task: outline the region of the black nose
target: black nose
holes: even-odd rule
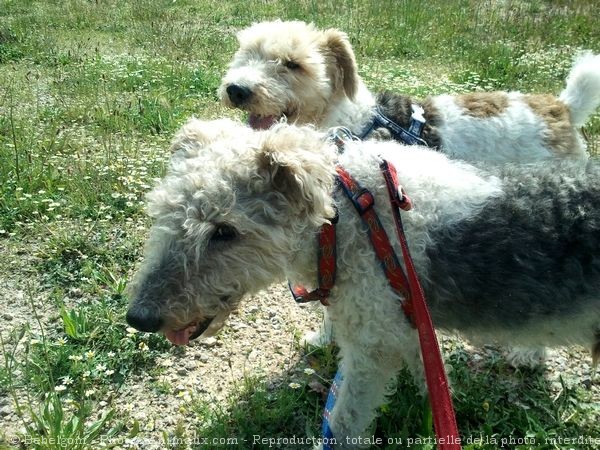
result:
[[[163,321],[156,311],[144,306],[131,306],[126,315],[126,319],[127,323],[139,331],[148,332],[156,332],[160,330],[163,324]]]
[[[247,102],[253,92],[247,87],[234,84],[230,84],[232,85],[227,86],[226,91],[228,95],[230,100],[235,106],[239,106]]]

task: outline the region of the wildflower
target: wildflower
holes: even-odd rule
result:
[[[182,399],[187,402],[190,402],[191,400],[191,396],[189,392],[187,391],[180,391],[177,395],[177,397]]]
[[[127,327],[126,330],[126,332],[130,335],[136,334],[139,331],[137,330],[136,329],[131,327]]]
[[[107,357],[110,358],[114,358],[116,356],[115,352],[110,351],[110,352],[107,353]]]
[[[73,380],[70,376],[67,376],[63,377],[63,384],[67,386],[72,385],[73,381]]]
[[[91,396],[95,393],[95,389],[91,388],[91,389],[86,390],[84,394],[85,394],[86,397],[90,397]]]
[[[64,346],[66,343],[67,342],[65,338],[63,337],[61,337],[57,339],[56,343],[60,346]]]
[[[55,387],[54,390],[56,392],[62,392],[66,390],[67,388],[66,386],[61,384],[61,385]]]
[[[305,368],[304,371],[305,374],[311,376],[309,375],[313,375],[315,372],[315,370],[311,368]]]
[[[114,370],[110,369],[109,369],[104,372],[105,374],[105,375],[109,376],[114,374]]]
[[[79,355],[69,355],[68,358],[69,360],[74,361],[81,361],[83,360],[83,356]]]
[[[87,359],[91,359],[95,356],[95,352],[90,350],[85,353],[85,355]]]
[[[290,384],[289,382],[289,387],[293,389],[298,389],[302,386],[300,384],[295,382],[291,382]]]
[[[96,367],[96,370],[100,372],[104,371],[106,370],[106,366],[102,364],[98,364]]]
[[[138,348],[142,351],[148,351],[149,349],[149,348],[145,342],[141,342],[138,344]]]

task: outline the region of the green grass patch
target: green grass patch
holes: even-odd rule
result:
[[[198,403],[194,406],[194,412],[205,425],[198,431],[198,435],[205,437],[210,442],[224,442],[226,448],[282,448],[281,444],[277,445],[272,442],[256,444],[256,436],[268,437],[268,439],[288,439],[293,436],[300,438],[310,437],[319,438],[322,405],[319,395],[311,390],[307,383],[286,383],[285,379],[279,387],[248,375],[242,382],[238,389],[223,406]],[[201,444],[194,447],[194,449],[204,448]],[[297,447],[306,448],[308,445]]]

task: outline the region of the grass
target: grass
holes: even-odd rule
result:
[[[570,448],[552,444],[561,437],[600,437],[594,413],[585,414],[580,405],[592,402],[591,394],[583,389],[568,386],[560,379],[561,388],[558,393],[553,391],[543,373],[529,370],[513,371],[495,352],[488,352],[488,358],[474,366],[469,353],[460,345],[454,343],[447,356],[459,429],[464,440],[464,449],[494,450],[498,448],[537,449]],[[318,437],[322,402],[321,381],[332,379],[335,365],[335,356],[326,349],[308,356],[318,369],[307,369],[297,382],[257,385],[255,380],[245,380],[239,392],[235,392],[224,407],[219,405],[212,409],[202,404],[199,411],[205,422],[199,429],[199,434],[209,440],[222,440],[235,435],[242,442],[252,442],[254,436],[267,436],[277,442],[285,442],[292,437]],[[412,381],[410,374],[403,372],[398,379],[397,395],[392,396],[389,402],[380,409],[379,418],[368,434],[378,443],[370,448],[388,450],[404,448],[434,449],[434,433],[429,405]],[[261,446],[242,448],[270,448],[268,442]],[[281,445],[275,448],[305,448]],[[579,448],[598,448],[581,444]],[[233,445],[227,448],[240,448]]]
[[[0,272],[7,282],[27,286],[22,307],[32,319],[28,325],[2,331],[0,397],[15,402],[23,428],[19,438],[31,448],[56,449],[41,437],[80,438],[82,449],[95,448],[100,433],[124,440],[136,437],[141,426],[113,403],[124,383],[145,372],[150,378],[161,372],[156,360],[171,351],[161,338],[136,334],[124,324],[125,290],[149,226],[143,212],[143,195],[164,172],[169,138],[187,117],[195,115],[207,118],[236,115],[218,104],[215,92],[227,64],[236,47],[235,31],[256,21],[278,18],[312,21],[321,27],[340,27],[350,35],[364,80],[375,89],[390,89],[420,96],[445,92],[502,89],[535,92],[560,92],[574,53],[580,48],[600,52],[600,36],[594,4],[583,0],[489,2],[432,0],[425,5],[415,1],[312,1],[116,0],[0,0]],[[511,372],[498,357],[477,364],[471,354],[456,346],[448,354],[460,429],[466,435],[483,438],[465,448],[571,448],[561,444],[545,444],[547,438],[598,434],[599,413],[588,390],[565,383],[556,393],[540,373]],[[269,443],[253,443],[253,436],[318,436],[324,391],[335,370],[334,352],[329,349],[309,354],[303,364],[310,370],[275,379],[246,377],[224,403],[214,406],[193,398],[186,413],[197,422],[194,433],[219,440],[238,435],[240,442],[218,444],[224,448],[268,448]],[[372,435],[401,442],[377,445],[372,448],[407,448],[407,439],[422,439],[411,448],[430,448],[431,420],[427,404],[405,374],[400,377],[399,391],[383,409]],[[165,448],[185,448],[191,430],[180,423],[162,434]],[[593,154],[599,151],[600,115],[596,114],[585,127]],[[170,384],[155,378],[150,388],[168,397],[176,394]],[[500,442],[508,436],[536,440],[536,444]],[[11,446],[0,431],[0,448]]]

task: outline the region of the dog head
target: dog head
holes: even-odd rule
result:
[[[168,176],[149,195],[149,212],[154,221],[146,247],[144,263],[138,272],[130,291],[132,300],[126,319],[133,326],[143,331],[163,331],[168,339],[175,344],[184,344],[205,331],[216,331],[244,296],[258,291],[284,278],[287,268],[320,226],[335,214],[330,194],[334,183],[334,152],[314,130],[280,124],[267,131],[255,132],[238,123],[230,122],[230,132],[213,132],[221,122],[203,122],[195,120],[185,125],[179,136],[185,136],[186,146],[201,148],[194,156],[173,159]]]
[[[345,98],[353,99],[357,92],[360,81],[353,51],[346,34],[336,29],[318,30],[313,25],[298,21],[285,22],[275,21],[255,24],[239,33],[238,38],[240,46],[233,59],[219,89],[220,100],[227,106],[244,110],[249,113],[249,125],[256,129],[266,129],[283,117],[290,123],[319,125],[333,105]]]

